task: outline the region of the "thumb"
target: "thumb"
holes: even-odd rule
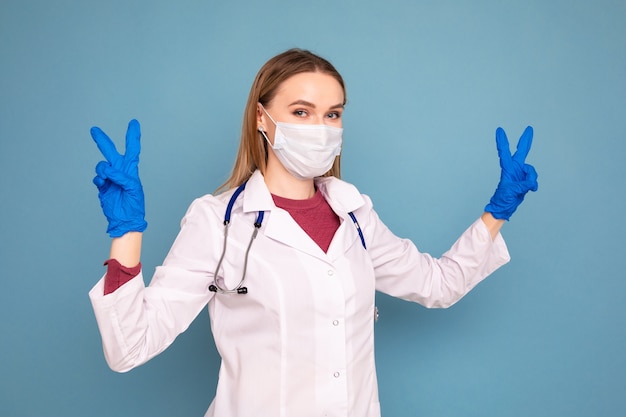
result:
[[[538,175],[535,169],[532,165],[525,164],[523,168],[525,175],[525,179],[524,181],[530,191],[537,191],[538,185],[537,178],[538,180]]]

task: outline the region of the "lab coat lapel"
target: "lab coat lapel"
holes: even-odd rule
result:
[[[279,208],[274,208],[270,214],[267,225],[264,231],[266,237],[282,243],[315,257],[325,260],[327,260],[326,254],[322,250],[313,240],[295,221],[287,211]]]
[[[352,245],[356,244],[359,238],[356,234],[356,229],[354,229],[352,221],[347,214],[341,218],[341,224],[335,234],[327,251],[326,255],[331,262],[344,255]]]
[[[265,211],[265,219],[261,231],[266,237],[321,259],[327,260],[326,254],[321,249],[294,220],[287,211],[276,207],[269,191],[260,172],[256,171],[249,180],[244,195],[244,200],[243,211],[248,212]]]
[[[343,255],[354,244],[361,244],[357,229],[348,213],[353,212],[364,205],[365,201],[355,186],[333,177],[317,178],[316,184],[330,205],[333,210],[341,219],[341,224],[336,232],[326,255],[332,261]]]

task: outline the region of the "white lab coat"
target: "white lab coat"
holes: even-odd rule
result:
[[[90,295],[102,338],[106,360],[113,370],[124,372],[145,362],[167,348],[208,303],[212,332],[222,360],[216,396],[205,416],[274,417],[342,416],[361,417],[380,416],[374,357],[375,290],[431,307],[446,307],[452,305],[494,270],[510,259],[501,235],[493,241],[482,220],[477,220],[439,260],[419,252],[411,241],[396,237],[378,218],[368,197],[360,194],[355,187],[335,178],[317,179],[316,184],[342,222],[325,254],[285,211],[275,206],[261,174],[257,170],[234,205],[226,255],[219,276],[230,289],[241,279],[245,251],[259,210],[266,211],[262,228],[250,251],[245,285],[249,291],[247,295],[213,293],[208,290],[223,246],[223,216],[232,191],[216,196],[207,195],[194,201],[181,223],[181,230],[162,266],[158,267],[149,286],[145,287],[141,274],[111,294],[103,296],[103,279],[91,290]],[[348,215],[353,210],[365,236],[367,251],[363,247],[354,224]]]

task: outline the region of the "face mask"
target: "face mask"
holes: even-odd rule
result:
[[[323,175],[332,167],[336,156],[340,154],[342,142],[342,135],[343,129],[324,125],[293,124],[276,122],[262,106],[264,111],[276,126],[274,145],[271,144],[265,132],[261,130],[260,131],[274,151],[275,154],[286,170],[298,179],[309,179]]]

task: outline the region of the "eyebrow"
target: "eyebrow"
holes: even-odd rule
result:
[[[307,106],[312,108],[316,108],[315,104],[312,103],[305,100],[297,100],[289,104],[289,106],[298,105],[302,105]],[[344,108],[344,104],[340,103],[330,107],[330,109]]]

